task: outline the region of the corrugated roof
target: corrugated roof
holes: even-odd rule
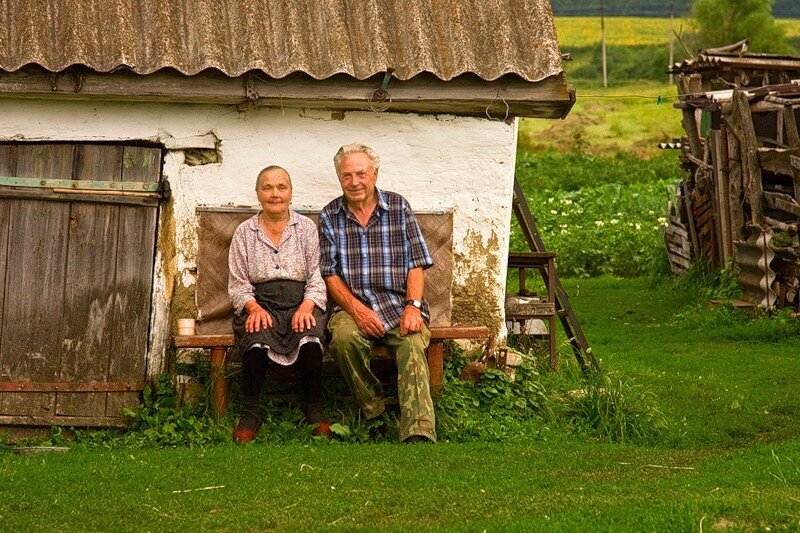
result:
[[[690,72],[699,70],[720,68],[725,67],[751,69],[794,70],[800,70],[800,57],[794,56],[757,53],[733,53],[702,51],[696,56],[673,65],[670,71],[674,73]]]
[[[212,67],[232,77],[257,69],[276,79],[299,70],[321,80],[340,72],[362,80],[393,67],[397,78],[404,80],[426,71],[445,81],[469,71],[488,81],[513,73],[532,82],[563,72],[550,4],[548,0],[0,0],[0,70],[14,71],[33,63],[55,72],[79,63],[101,73],[125,67],[144,75],[169,66],[189,76]]]

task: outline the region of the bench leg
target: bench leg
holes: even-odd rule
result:
[[[210,374],[212,385],[213,396],[212,400],[213,412],[215,418],[219,419],[225,416],[227,409],[227,402],[228,398],[227,391],[228,386],[226,375],[226,359],[227,349],[223,347],[216,347],[211,349],[211,363]]]
[[[427,357],[429,372],[429,381],[431,396],[436,395],[440,392],[443,380],[443,367],[444,345],[442,342],[432,341],[427,350]]]
[[[557,349],[556,342],[555,315],[551,315],[549,319],[549,365],[551,371],[554,372],[557,370]]]

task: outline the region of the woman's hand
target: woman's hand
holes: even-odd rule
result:
[[[292,318],[291,324],[293,331],[300,333],[312,328],[316,325],[316,321],[313,315],[313,312],[315,304],[310,299],[305,299],[294,314]]]
[[[272,327],[273,323],[271,315],[254,300],[250,300],[245,305],[245,309],[248,314],[245,324],[245,331],[248,333],[253,333],[258,332],[262,329],[267,329]]]

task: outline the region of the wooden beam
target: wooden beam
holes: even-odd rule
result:
[[[242,110],[252,107],[303,108],[338,110],[384,110],[394,112],[437,113],[489,117],[500,120],[513,117],[565,118],[575,101],[575,91],[562,73],[533,83],[514,76],[504,76],[491,82],[469,74],[444,82],[429,74],[421,74],[407,81],[391,80],[387,88],[389,99],[381,101],[372,98],[373,92],[380,87],[381,76],[360,80],[341,74],[319,81],[299,72],[280,79],[273,79],[254,73],[232,78],[215,71],[207,71],[190,77],[170,70],[146,75],[123,71],[108,74],[78,71],[69,71],[56,75],[37,67],[27,67],[16,72],[0,72],[0,97],[72,100],[191,103],[237,105]]]
[[[748,200],[750,204],[751,214],[751,222],[762,228],[764,224],[762,200],[763,196],[763,189],[762,178],[758,154],[758,146],[749,103],[747,97],[744,92],[739,91],[734,94],[733,101],[739,120],[742,142],[740,154],[743,161],[743,167],[747,173],[748,179],[746,184]]]

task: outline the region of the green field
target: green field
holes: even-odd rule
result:
[[[653,393],[671,425],[661,442],[649,445],[617,444],[549,423],[525,436],[499,442],[441,442],[435,445],[355,444],[306,440],[287,444],[221,445],[192,449],[78,448],[63,454],[20,456],[0,447],[0,527],[1,531],[273,530],[319,529],[548,530],[656,531],[800,529],[800,358],[797,353],[800,331],[797,323],[764,318],[753,322],[734,313],[699,307],[697,286],[653,285],[650,281],[598,278],[567,282],[567,288],[595,352],[607,372],[633,380]],[[562,376],[574,374],[574,361],[562,347]]]
[[[657,144],[682,136],[680,112],[672,107],[677,97],[675,85],[670,85],[666,71],[669,62],[667,49],[670,32],[670,19],[648,18],[610,17],[605,20],[608,56],[609,88],[603,88],[599,57],[600,27],[598,18],[576,17],[556,17],[556,28],[562,52],[571,52],[574,60],[564,64],[568,79],[576,87],[577,101],[568,117],[562,121],[522,119],[520,129],[519,146],[521,151],[539,151],[548,147],[561,151],[581,150],[597,154],[624,151],[647,157],[657,154]],[[790,40],[800,51],[800,20],[779,20]],[[690,20],[676,19],[673,23],[674,31],[690,32]],[[680,61],[687,55],[676,42],[674,61]]]
[[[561,151],[581,150],[593,153],[612,153],[616,151],[624,151],[648,157],[658,153],[658,143],[682,137],[681,113],[672,106],[676,99],[677,89],[669,84],[650,81],[630,81],[623,84],[605,88],[595,83],[576,83],[577,102],[565,120],[523,119],[520,124],[519,149],[527,151],[539,151],[546,148],[551,148]]]

